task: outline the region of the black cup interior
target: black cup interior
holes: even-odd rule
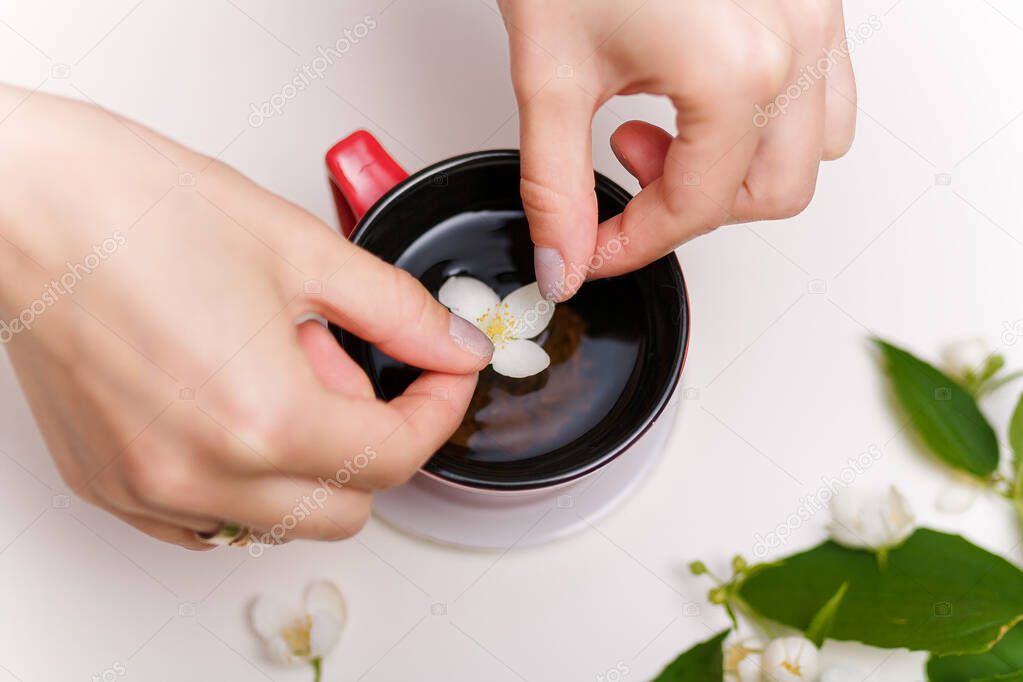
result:
[[[553,357],[552,367],[537,376],[520,380],[500,378],[490,367],[481,374],[481,384],[506,394],[542,395],[545,402],[536,428],[544,427],[544,438],[504,447],[499,441],[468,450],[456,435],[424,466],[427,471],[456,483],[482,489],[515,490],[549,487],[581,477],[618,456],[642,435],[666,405],[678,381],[688,337],[688,306],[683,277],[676,258],[671,254],[638,271],[612,279],[587,282],[571,301],[560,305],[549,331],[537,338]],[[434,296],[449,275],[468,275],[484,281],[502,296],[534,279],[531,244],[519,196],[519,158],[516,150],[473,153],[446,161],[419,172],[384,196],[362,220],[351,238],[356,244],[414,274]],[[419,370],[397,362],[349,332],[332,325],[333,334],[370,377],[380,398],[394,398],[418,375]],[[601,221],[620,212],[630,197],[626,191],[599,173],[595,183]],[[587,343],[584,363],[560,363],[557,349],[575,343]],[[555,338],[556,326],[587,329],[584,341],[570,334]],[[552,390],[551,382],[565,384],[564,390]]]

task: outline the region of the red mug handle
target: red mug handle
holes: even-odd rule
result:
[[[326,154],[326,162],[334,187],[335,198],[337,202],[342,233],[348,238],[357,224],[373,204],[390,189],[408,177],[408,173],[387,153],[376,138],[365,130],[358,130],[335,144]]]

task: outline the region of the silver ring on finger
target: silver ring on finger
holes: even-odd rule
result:
[[[254,540],[252,530],[247,526],[222,521],[214,531],[194,531],[195,538],[202,543],[214,546],[233,546],[242,547],[251,544]]]

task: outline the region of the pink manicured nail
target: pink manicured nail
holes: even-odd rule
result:
[[[565,272],[564,260],[558,250],[550,247],[535,246],[534,251],[534,267],[538,285],[542,296],[549,301],[557,302],[565,295]]]
[[[484,333],[471,323],[452,312],[450,322],[450,334],[455,344],[481,359],[491,359],[494,349],[492,342]]]

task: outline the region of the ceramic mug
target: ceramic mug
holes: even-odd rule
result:
[[[641,312],[642,340],[621,394],[604,419],[590,430],[542,455],[512,462],[468,460],[438,453],[424,466],[418,477],[425,477],[429,485],[491,495],[498,492],[515,497],[549,493],[592,475],[619,457],[648,457],[652,448],[660,449],[678,403],[674,398],[686,356],[689,334],[689,304],[682,272],[675,254],[670,254],[635,272],[624,276],[635,282],[636,297],[625,304]],[[352,242],[394,265],[415,242],[440,223],[479,211],[523,212],[519,191],[519,153],[513,150],[481,151],[454,157],[408,175],[367,131],[358,131],[337,143],[325,156],[332,180],[342,231]],[[368,373],[380,398],[393,398],[377,376],[380,354],[361,339],[333,325],[331,330],[351,357]],[[614,182],[597,172],[594,183],[601,221],[621,212],[631,196]],[[528,232],[523,247],[530,257],[504,262],[500,276],[524,284],[534,281]],[[434,296],[441,281],[421,279]]]

